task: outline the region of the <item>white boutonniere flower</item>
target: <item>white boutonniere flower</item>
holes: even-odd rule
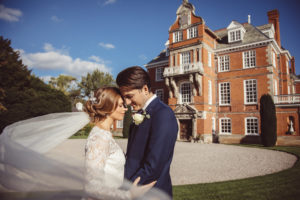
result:
[[[133,120],[135,125],[137,125],[141,124],[144,120],[145,118],[150,119],[150,115],[146,113],[146,111],[141,112],[143,113],[135,113],[133,116]]]

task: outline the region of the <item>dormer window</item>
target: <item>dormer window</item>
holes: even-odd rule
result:
[[[174,32],[173,35],[173,42],[175,43],[183,40],[183,38],[182,31],[176,31],[178,32]]]
[[[198,31],[197,26],[193,26],[195,27],[192,27],[188,29],[187,30],[187,39],[189,39],[194,38],[198,36]]]
[[[244,35],[246,31],[244,27],[239,23],[235,21],[232,21],[228,27],[227,26],[228,34],[228,42],[230,43],[239,41],[243,40]]]
[[[274,32],[270,30],[265,30],[267,31],[263,31],[264,34],[270,38],[274,38]]]
[[[229,42],[231,42],[240,41],[241,39],[241,30],[238,30],[234,31],[230,31],[229,34]]]
[[[264,28],[262,31],[266,36],[270,38],[274,38],[275,32],[274,25],[272,24],[271,23],[270,27]]]

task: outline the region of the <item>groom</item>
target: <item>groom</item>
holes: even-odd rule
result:
[[[125,168],[125,178],[133,182],[138,177],[142,178],[139,183],[143,185],[153,181],[157,181],[154,187],[160,189],[168,194],[172,197],[172,186],[170,174],[170,167],[173,155],[178,129],[176,118],[171,108],[159,100],[156,95],[151,92],[150,79],[148,73],[140,67],[134,66],[124,70],[118,74],[116,81],[127,104],[132,106],[134,110],[141,114],[139,118],[134,117],[135,120],[130,129],[127,148]]]

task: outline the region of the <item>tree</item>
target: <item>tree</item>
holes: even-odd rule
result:
[[[261,128],[261,140],[263,145],[268,147],[273,146],[276,144],[277,138],[277,123],[275,106],[272,97],[268,94],[263,94],[260,100],[260,108]]]
[[[3,105],[3,101],[5,97],[5,93],[3,89],[1,87],[0,89],[0,114],[2,110],[3,111],[6,111],[7,110]]]
[[[82,91],[84,95],[85,96],[89,96],[92,90],[93,91],[94,91],[100,87],[105,86],[115,86],[115,81],[112,76],[111,74],[102,72],[97,69],[91,73],[92,74],[88,73],[87,76],[82,76],[82,79],[80,83],[79,82],[79,87]]]
[[[31,71],[24,65],[19,57],[19,53],[14,51],[10,46],[11,41],[0,36],[0,87],[1,89],[0,98],[2,106],[7,110],[0,110],[0,134],[4,127],[14,122],[38,116],[50,113],[71,111],[71,106],[70,99],[62,92],[52,88],[37,77],[31,75]]]
[[[53,77],[52,76],[49,82],[49,84],[50,86],[63,92],[64,94],[69,95],[69,93],[71,90],[75,90],[72,87],[72,83],[76,82],[77,79],[74,77],[66,75],[59,75],[57,78]]]
[[[128,110],[125,113],[124,119],[123,122],[123,128],[122,133],[124,138],[128,138],[130,129],[130,125],[132,122],[133,121],[132,116],[132,110],[130,105],[127,106]]]

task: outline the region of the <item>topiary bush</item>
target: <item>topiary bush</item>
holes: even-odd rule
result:
[[[132,122],[133,121],[132,116],[132,110],[130,105],[129,104],[128,109],[125,114],[123,122],[123,128],[122,133],[124,138],[128,138],[130,129],[130,125]]]
[[[276,144],[277,138],[277,124],[276,111],[274,103],[272,98],[269,94],[265,94],[261,96],[260,101],[260,109],[261,129],[261,141],[264,146],[269,147],[273,146]]]

